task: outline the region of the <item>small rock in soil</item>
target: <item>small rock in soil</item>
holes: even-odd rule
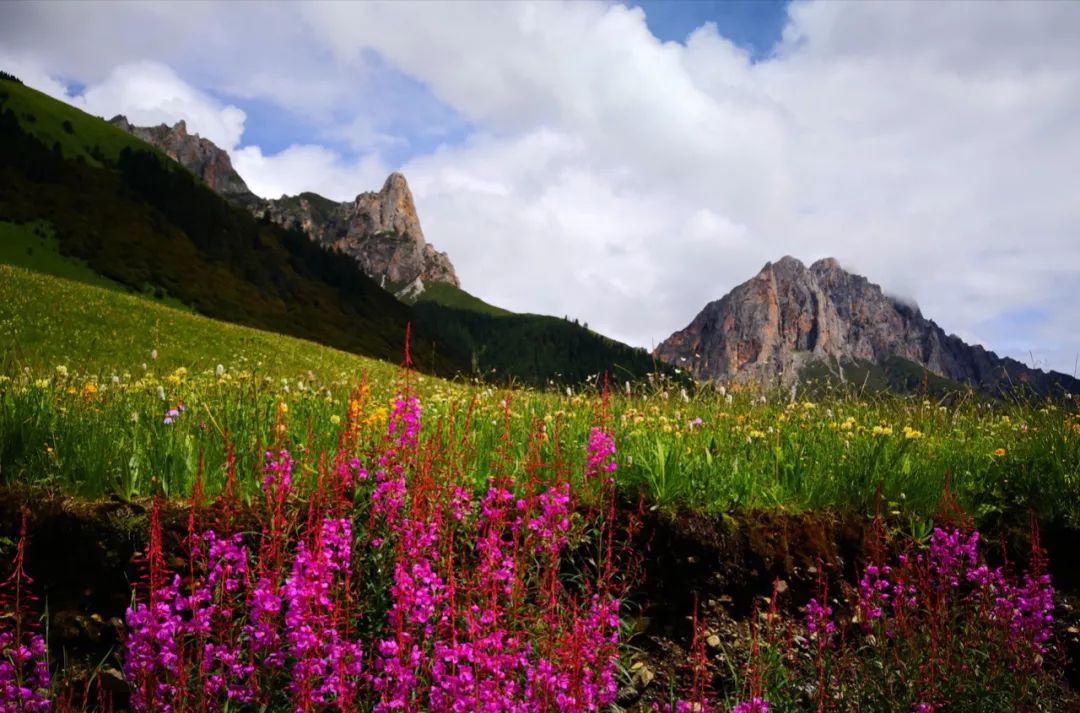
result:
[[[104,691],[115,694],[121,693],[127,691],[127,686],[124,680],[123,674],[115,668],[107,666],[101,669],[98,673],[98,680]]]
[[[631,705],[639,699],[641,694],[634,686],[623,686],[617,691],[616,698],[616,703],[622,706],[626,706]]]
[[[638,691],[644,691],[651,683],[655,677],[654,673],[647,665],[642,665],[634,674],[632,681],[634,688]]]

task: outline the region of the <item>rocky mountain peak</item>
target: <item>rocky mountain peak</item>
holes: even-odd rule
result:
[[[366,221],[370,232],[377,233],[391,232],[423,243],[424,239],[412,194],[405,178],[402,174],[395,172],[389,175],[380,191],[360,193],[353,202],[353,208],[358,217]]]
[[[397,292],[407,287],[410,297],[423,291],[425,283],[444,282],[459,286],[455,270],[446,253],[437,251],[425,240],[412,194],[405,177],[397,172],[389,174],[380,191],[359,193],[353,201],[339,202],[311,193],[265,200],[253,194],[232,166],[228,153],[206,139],[188,132],[185,121],[181,120],[172,126],[136,127],[119,114],[109,122],[158,148],[200,178],[221,196],[285,227],[301,229],[312,239],[351,255],[367,275],[377,280],[390,291]]]
[[[1027,383],[1043,391],[1063,388],[1080,393],[1080,381],[1060,374],[1047,374],[1007,358],[1001,358],[979,346],[970,346],[924,317],[916,305],[886,295],[879,286],[859,275],[845,271],[833,257],[816,261],[808,268],[796,258],[787,255],[774,263],[767,263],[756,276],[705,307],[686,328],[671,335],[654,352],[659,359],[688,369],[700,379],[792,383],[802,368],[815,361],[833,363],[860,361],[879,364],[896,357],[922,366],[938,376],[986,390],[999,390],[1008,384]]]
[[[389,175],[380,191],[360,193],[351,204],[345,204],[344,221],[334,233],[323,237],[332,241],[337,248],[357,258],[369,275],[383,277],[388,288],[396,293],[406,287],[411,297],[420,293],[425,282],[445,282],[459,287],[459,281],[447,255],[437,251],[425,240],[412,194],[404,176],[396,172]]]
[[[822,273],[844,271],[839,263],[835,258],[827,257],[818,260],[809,267],[810,271],[818,274]]]

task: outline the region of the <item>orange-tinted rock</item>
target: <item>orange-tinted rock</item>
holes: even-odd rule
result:
[[[923,366],[938,376],[994,392],[1015,383],[1029,383],[1041,392],[1065,389],[1080,394],[1080,381],[1066,375],[1032,369],[1010,358],[1001,358],[978,345],[970,346],[922,315],[919,309],[884,294],[879,286],[858,275],[843,270],[835,259],[827,258],[808,266],[788,255],[775,263],[767,263],[758,275],[704,308],[686,328],[675,333],[655,350],[657,358],[677,366],[689,368],[698,379],[792,383],[802,367],[813,360],[882,362],[895,356]]]

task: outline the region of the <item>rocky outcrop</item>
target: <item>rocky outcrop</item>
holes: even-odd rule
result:
[[[208,140],[188,132],[183,120],[173,126],[135,127],[123,116],[116,116],[111,123],[161,150],[201,179],[221,196],[285,227],[300,229],[312,239],[331,249],[339,250],[353,257],[364,272],[394,293],[408,287],[408,295],[414,299],[424,288],[424,283],[445,282],[460,287],[453,265],[446,253],[438,251],[425,240],[412,195],[405,178],[399,173],[392,173],[378,192],[363,192],[350,202],[335,202],[312,192],[266,200],[254,195],[233,168],[227,153]]]
[[[791,383],[810,362],[824,360],[839,363],[856,360],[880,364],[894,356],[918,364],[939,376],[987,391],[999,391],[1011,385],[1026,384],[1043,393],[1059,389],[1080,393],[1080,381],[1062,374],[1032,369],[1012,359],[1002,358],[978,345],[969,345],[923,316],[917,307],[885,295],[879,286],[858,275],[847,272],[831,257],[814,263],[809,267],[788,255],[777,262],[767,264],[754,278],[736,287],[724,297],[707,305],[686,328],[673,334],[656,349],[655,355],[665,362],[688,369],[700,379]]]
[[[257,208],[263,200],[251,192],[245,182],[233,168],[229,155],[210,141],[195,134],[188,133],[185,121],[180,121],[171,127],[164,124],[152,127],[135,127],[122,115],[118,115],[109,122],[162,151],[200,178],[217,193],[229,200],[249,208]]]
[[[354,257],[368,275],[380,280],[389,289],[396,291],[419,280],[423,282],[444,282],[459,286],[458,278],[446,253],[436,251],[425,239],[410,190],[404,176],[393,172],[386,180],[380,191],[362,193],[350,202],[334,202],[312,193],[267,201],[264,210],[271,220],[285,226],[299,227],[314,239]]]

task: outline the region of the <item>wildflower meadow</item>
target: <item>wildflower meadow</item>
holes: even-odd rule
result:
[[[1072,710],[1070,647],[1076,624],[1068,548],[1052,549],[1080,525],[1080,414],[1073,400],[873,395],[856,390],[796,392],[682,382],[662,374],[634,383],[603,373],[583,383],[525,389],[467,379],[444,380],[397,367],[231,326],[96,288],[68,285],[111,314],[108,325],[82,319],[80,341],[61,341],[63,325],[76,317],[61,310],[44,321],[0,305],[0,316],[34,349],[8,353],[0,379],[0,486],[7,515],[0,536],[0,712],[49,711],[969,711]],[[123,353],[96,350],[116,325],[126,325]],[[93,553],[83,568],[57,564],[68,550]],[[87,579],[96,570],[112,574],[109,587]],[[57,521],[81,535],[55,535]]]

